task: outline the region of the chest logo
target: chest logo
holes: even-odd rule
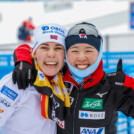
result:
[[[99,93],[95,94],[97,95],[101,98],[109,92],[104,92],[106,93]]]
[[[1,91],[2,95],[3,94],[14,101],[18,95],[16,92],[4,85]]]
[[[97,120],[105,119],[105,112],[104,111],[100,112],[90,111],[81,111],[80,109],[79,114],[79,119],[84,119]]]
[[[102,110],[103,108],[103,99],[95,99],[91,98],[93,99],[89,98],[85,98],[83,99],[82,108],[85,109],[97,109]]]
[[[80,130],[80,134],[105,134],[105,128],[104,127],[102,128],[91,128],[81,127]]]

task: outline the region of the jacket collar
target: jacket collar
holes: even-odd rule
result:
[[[103,77],[104,76],[103,65],[103,61],[101,60],[98,67],[94,73],[89,77],[85,78],[82,83],[85,83],[83,87],[84,88],[88,88],[93,86],[99,82]],[[63,81],[65,81],[71,83],[72,83],[76,86],[80,88],[80,87],[76,81],[74,80],[69,71],[69,70],[68,68],[63,79]]]

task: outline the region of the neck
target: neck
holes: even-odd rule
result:
[[[45,76],[49,79],[47,80],[51,80],[54,76],[47,76],[47,75]]]

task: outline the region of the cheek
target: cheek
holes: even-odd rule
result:
[[[43,60],[45,55],[43,54],[45,53],[39,52],[35,55],[35,58],[39,66],[41,64]]]
[[[72,65],[74,65],[75,59],[75,55],[73,54],[69,54],[67,55],[68,59],[68,62]]]
[[[98,52],[96,52],[93,57],[94,57],[95,62],[96,61],[98,57]]]
[[[98,57],[97,55],[88,55],[87,58],[88,56],[88,60],[91,64],[95,63]]]
[[[43,61],[38,57],[37,56],[36,61],[39,67],[41,65],[41,61]]]
[[[39,58],[41,54],[41,50],[39,49],[38,48],[35,52],[34,56],[37,60]]]
[[[58,51],[58,56],[64,57],[65,56],[65,52],[63,51],[59,52]]]
[[[58,55],[59,61],[60,59],[62,66],[64,64],[65,54],[64,52],[59,52]]]
[[[41,60],[43,56],[44,55],[39,54],[37,55],[35,56],[37,57],[35,57],[37,61]]]

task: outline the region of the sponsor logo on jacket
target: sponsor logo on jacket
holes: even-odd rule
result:
[[[105,128],[104,127],[100,128],[91,128],[81,127],[80,130],[80,134],[105,134]]]
[[[97,95],[101,98],[109,92],[99,93],[101,92],[99,92],[95,95]]]
[[[44,74],[40,71],[38,71],[39,79],[40,81],[44,81],[45,79]]]
[[[65,121],[58,121],[57,123],[63,130],[65,127]]]
[[[1,93],[13,100],[15,100],[18,95],[16,92],[4,85],[1,91]]]
[[[89,111],[81,111],[80,109],[79,114],[79,118],[81,119],[85,119],[96,120],[105,119],[105,112],[101,112]]]
[[[0,113],[3,113],[5,111],[2,109],[0,109]]]
[[[1,97],[0,98],[0,103],[4,104],[6,107],[10,107],[11,105],[7,100]]]
[[[85,98],[83,99],[82,108],[85,109],[97,109],[102,110],[103,108],[103,99],[97,99],[89,98]]]

